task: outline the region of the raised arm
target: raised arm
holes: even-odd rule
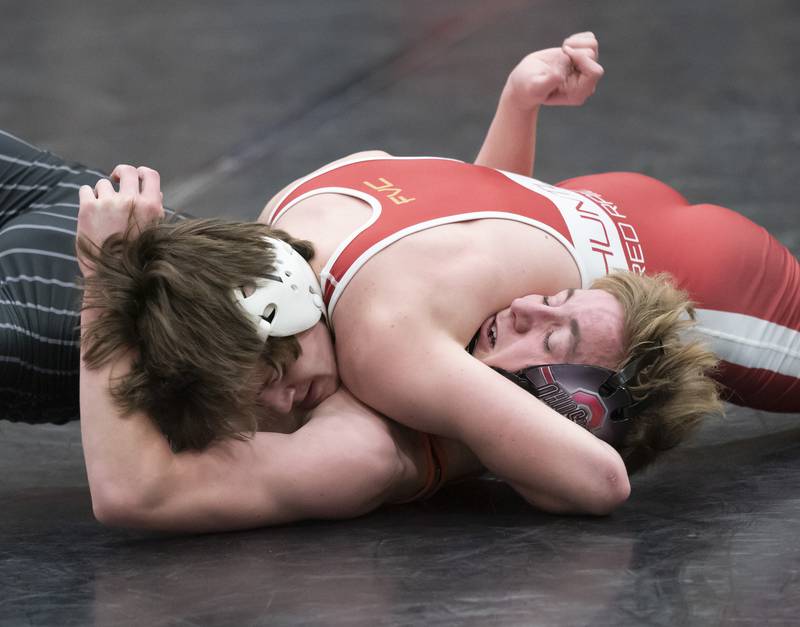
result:
[[[595,36],[589,32],[572,35],[566,39],[561,48],[553,48],[535,52],[525,57],[510,74],[501,94],[496,112],[475,163],[528,176],[532,175],[535,161],[536,131],[539,110],[542,105],[580,105],[594,93],[597,83],[604,73],[598,62],[598,45]]]

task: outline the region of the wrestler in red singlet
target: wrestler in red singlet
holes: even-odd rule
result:
[[[553,187],[530,178],[447,159],[379,157],[362,159],[323,169],[299,181],[287,190],[269,217],[270,224],[300,200],[323,192],[355,196],[372,206],[372,219],[341,245],[322,271],[321,282],[330,315],[348,281],[372,255],[408,234],[445,223],[484,218],[513,219],[546,231],[566,246],[579,268],[583,287],[609,271],[622,269],[643,273],[670,272],[697,304],[698,331],[722,360],[720,378],[732,402],[768,411],[800,411],[800,263],[762,228],[733,211],[713,205],[689,205],[685,198],[664,184],[647,176],[628,173],[601,174],[575,178]]]

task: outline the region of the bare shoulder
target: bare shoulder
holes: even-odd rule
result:
[[[313,176],[323,170],[340,165],[343,165],[352,161],[363,159],[374,159],[392,156],[385,151],[375,150],[364,151],[356,152],[324,165],[307,175],[292,182],[271,198],[265,206],[258,218],[259,222],[266,223],[270,214],[275,206],[290,190],[301,182],[305,178]]]

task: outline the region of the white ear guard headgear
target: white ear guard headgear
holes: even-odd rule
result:
[[[306,260],[286,242],[265,236],[264,240],[272,246],[275,255],[274,264],[274,273],[255,280],[255,289],[249,296],[245,296],[243,288],[234,289],[235,300],[242,306],[255,326],[261,340],[266,341],[270,336],[281,337],[291,336],[311,328],[317,323],[325,311],[320,285],[313,270]]]

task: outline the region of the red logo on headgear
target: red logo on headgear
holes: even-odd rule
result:
[[[607,413],[606,408],[596,393],[590,392],[580,388],[571,394],[576,403],[586,408],[591,417],[589,422],[586,426],[590,431],[598,428],[602,426],[605,420]]]

